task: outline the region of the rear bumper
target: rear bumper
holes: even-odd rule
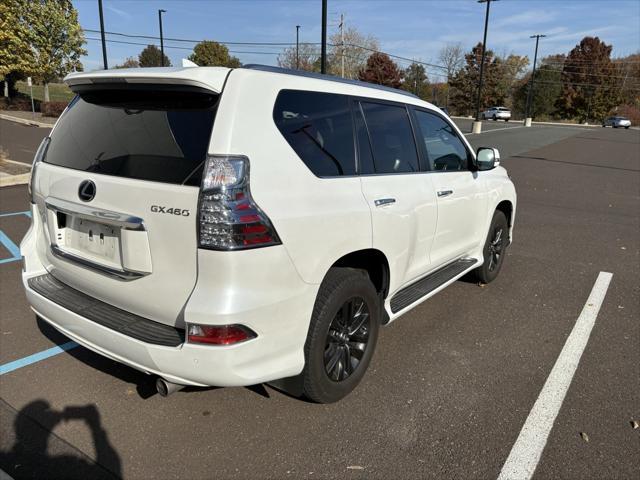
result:
[[[277,266],[278,272],[272,273],[273,282],[261,290],[254,284],[265,275],[263,265],[255,265],[263,271],[261,275],[248,268],[238,268],[237,272],[244,272],[245,282],[241,290],[228,283],[223,290],[213,279],[222,277],[219,252],[204,252],[198,282],[184,309],[185,322],[213,324],[242,323],[258,333],[257,338],[232,346],[195,345],[184,342],[174,346],[159,345],[145,342],[98,323],[47,298],[29,285],[29,279],[48,273],[38,257],[35,245],[36,240],[33,227],[27,234],[21,245],[25,266],[22,277],[27,299],[35,313],[69,338],[99,354],[149,374],[158,375],[174,383],[198,386],[245,386],[297,375],[304,367],[304,346],[311,314],[318,286],[304,283],[298,275],[283,249],[263,249],[261,263],[278,260]],[[254,298],[236,298],[237,294],[247,290],[255,292]],[[238,273],[228,275],[233,283],[239,281]],[[208,271],[214,263],[217,272]],[[241,257],[231,256],[236,264]],[[286,277],[287,282],[282,282],[282,276]],[[268,299],[261,294],[266,291]]]

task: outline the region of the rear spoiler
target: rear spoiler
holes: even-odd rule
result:
[[[183,67],[181,68],[143,68],[121,69],[74,73],[65,77],[64,82],[75,92],[96,86],[104,88],[121,88],[137,84],[168,85],[178,85],[196,87],[220,93],[230,69],[225,67]]]

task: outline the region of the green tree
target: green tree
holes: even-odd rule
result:
[[[615,66],[610,57],[613,46],[604,43],[597,37],[585,37],[575,48],[570,51],[564,63],[561,78],[563,83],[562,88],[562,93],[556,104],[559,111],[565,118],[577,118],[584,122],[593,119],[600,122],[619,102],[619,96],[620,92],[615,80]]]
[[[427,75],[424,66],[414,62],[404,70],[404,81],[401,86],[402,89],[413,93],[420,98],[424,100],[429,100],[430,92],[430,87]]]
[[[162,66],[162,52],[157,46],[153,45],[148,45],[139,55],[138,59],[140,67],[158,67]],[[171,63],[168,57],[164,54],[164,66],[171,66]]]
[[[13,96],[15,92],[15,82],[29,73],[34,61],[29,41],[30,27],[27,17],[28,11],[28,0],[3,0],[0,4],[0,73],[4,81],[4,96]]]
[[[241,61],[236,57],[229,54],[228,48],[224,45],[214,41],[205,40],[198,43],[194,48],[194,53],[189,56],[189,60],[200,66],[223,66],[233,68],[241,67]]]
[[[55,79],[63,76],[73,70],[83,70],[79,57],[87,52],[81,47],[85,43],[83,32],[78,22],[78,15],[70,0],[3,0],[0,4],[0,74],[4,76],[8,90],[13,91],[13,85],[16,80],[28,75],[44,83],[44,100],[49,101],[48,83]]]
[[[555,105],[562,91],[561,75],[565,56],[561,54],[546,57],[542,59],[536,69],[535,79],[535,83],[531,99],[531,109],[530,113],[532,117],[540,116],[551,117],[556,116],[556,109]],[[513,110],[519,114],[524,115],[526,110],[526,102],[531,80],[531,72],[528,72],[519,82],[514,90],[512,105]]]
[[[29,2],[30,46],[34,58],[33,71],[33,76],[44,84],[44,101],[49,102],[49,93],[48,84],[55,79],[62,77],[71,71],[82,70],[81,56],[87,53],[82,46],[85,42],[83,31],[78,22],[78,12],[73,6],[70,0],[35,0]]]
[[[358,77],[362,81],[383,85],[395,88],[399,88],[402,84],[403,73],[398,67],[396,63],[392,61],[388,55],[380,52],[375,52],[369,56],[364,69],[360,70]]]

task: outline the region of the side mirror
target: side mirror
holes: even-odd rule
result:
[[[489,147],[480,147],[477,151],[476,159],[477,167],[479,171],[485,171],[490,170],[500,165],[500,155],[498,149]]]

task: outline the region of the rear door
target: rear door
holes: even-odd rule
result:
[[[448,263],[473,251],[484,234],[481,229],[485,222],[487,200],[483,180],[476,172],[470,170],[471,155],[455,128],[443,116],[431,111],[415,108],[414,113],[425,158],[429,163],[428,168],[432,172],[430,176],[436,193],[438,212],[437,228],[431,251],[431,261],[435,267]]]
[[[437,207],[434,189],[429,174],[421,173],[416,145],[408,110],[404,105],[371,101],[355,102],[354,109],[361,176],[362,190],[371,210],[374,247],[384,252],[394,273],[391,277],[390,293],[427,272],[430,264],[429,254],[437,221]]]
[[[197,275],[197,208],[202,166],[206,156],[214,121],[218,93],[200,88],[140,85],[119,89],[92,88],[81,92],[61,118],[52,133],[43,162],[37,167],[34,192],[38,210],[46,226],[40,234],[38,244],[39,255],[48,270],[61,281],[93,297],[133,313],[170,325],[181,325],[183,308],[194,286]]]

